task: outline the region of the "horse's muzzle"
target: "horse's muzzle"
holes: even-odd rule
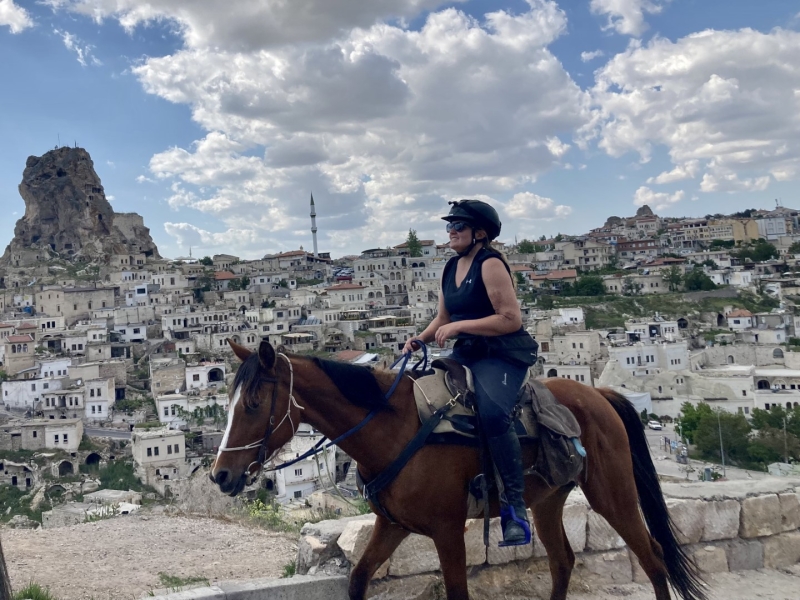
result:
[[[234,477],[231,472],[226,469],[220,469],[215,476],[213,473],[209,475],[210,479],[216,484],[217,484],[222,492],[233,497],[239,494],[244,488],[247,482],[247,475],[244,471],[239,477]]]

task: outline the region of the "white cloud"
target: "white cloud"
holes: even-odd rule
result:
[[[278,47],[284,44],[318,42],[343,34],[354,28],[368,28],[380,21],[401,17],[411,17],[444,4],[444,0],[370,0],[366,2],[355,0],[230,0],[135,0],[48,0],[51,6],[85,14],[99,22],[107,18],[117,19],[124,28],[131,31],[138,26],[160,21],[172,22],[190,48],[218,48],[222,50],[243,50],[247,51]],[[453,0],[457,3],[466,0]]]
[[[634,205],[640,206],[648,205],[651,209],[658,210],[663,210],[684,199],[685,195],[684,191],[680,190],[672,194],[656,192],[645,186],[641,186],[636,191],[634,195]]]
[[[667,184],[688,179],[692,179],[696,177],[699,170],[699,161],[695,160],[691,160],[684,164],[676,166],[673,170],[663,172],[655,177],[651,177],[647,179],[647,184]]]
[[[587,51],[581,52],[580,58],[584,62],[588,62],[597,58],[601,57],[605,55],[604,51],[598,49],[594,51]]]
[[[613,29],[618,33],[625,35],[640,36],[648,27],[645,21],[644,13],[657,14],[662,11],[664,5],[648,0],[591,0],[590,8],[593,14],[607,15],[607,24],[603,29]]]
[[[57,29],[52,31],[61,38],[66,48],[70,51],[75,53],[80,64],[85,67],[90,64],[94,66],[101,66],[103,63],[92,54],[94,46],[85,43],[78,37],[68,32]]]
[[[155,183],[155,180],[154,180],[143,175],[139,175],[135,179],[137,183]]]
[[[567,205],[558,205],[550,198],[542,197],[530,192],[522,192],[514,195],[505,207],[506,213],[514,218],[521,219],[532,219],[549,221],[550,220],[564,218],[568,216],[572,213],[572,208]]]
[[[308,229],[308,192],[316,192],[320,240],[332,250],[356,251],[365,245],[384,246],[405,235],[410,225],[426,236],[443,235],[438,217],[447,210],[444,200],[471,197],[507,198],[548,170],[559,167],[571,144],[561,140],[590,119],[589,97],[574,82],[546,46],[565,32],[566,18],[553,1],[529,0],[530,11],[515,15],[498,10],[479,21],[452,8],[430,14],[420,31],[411,31],[383,23],[347,32],[334,40],[253,50],[199,47],[187,38],[187,47],[169,56],[145,59],[132,70],[148,92],[191,107],[194,120],[209,133],[190,148],[171,148],[151,157],[151,176],[174,184],[167,203],[176,210],[194,209],[215,216],[230,230],[259,230],[262,244],[309,243],[296,233]]]
[[[667,148],[675,169],[650,179],[647,183],[666,183],[703,175],[702,191],[762,190],[769,185],[770,178],[786,181],[796,178],[800,160],[800,72],[795,67],[800,50],[800,33],[779,29],[766,33],[745,29],[737,31],[703,31],[675,41],[657,38],[644,45],[635,41],[598,71],[592,94],[597,107],[592,125],[585,128],[586,140],[597,137],[601,148],[612,156],[619,157],[630,151],[637,152],[643,161],[648,160],[656,146]]]
[[[0,0],[0,27],[4,26],[8,26],[12,34],[17,34],[28,28],[32,27],[34,23],[28,12],[23,8],[15,4],[13,0]]]

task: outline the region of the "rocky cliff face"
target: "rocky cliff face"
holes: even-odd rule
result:
[[[82,148],[60,147],[39,157],[28,157],[19,191],[26,205],[25,215],[16,222],[14,237],[0,260],[0,265],[15,267],[30,266],[49,257],[59,256],[64,259],[103,263],[107,262],[111,255],[142,254],[160,258],[158,250],[141,218],[133,213],[115,214],[108,200],[89,154]]]

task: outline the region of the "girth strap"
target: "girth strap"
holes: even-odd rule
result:
[[[455,403],[453,399],[436,411],[421,427],[415,436],[392,463],[370,482],[364,482],[363,491],[364,498],[374,504],[388,517],[388,514],[379,502],[378,494],[394,480],[417,451],[424,446],[429,435]]]

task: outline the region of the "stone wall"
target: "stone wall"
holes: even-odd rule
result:
[[[770,478],[761,481],[663,484],[664,493],[671,516],[680,533],[678,538],[703,573],[766,568],[784,568],[800,561],[800,479]],[[529,547],[497,548],[501,533],[498,518],[491,521],[489,549],[483,546],[483,520],[468,520],[465,533],[470,583],[474,597],[495,597],[498,593],[530,595],[547,593],[550,583],[546,554],[538,536]],[[591,509],[581,492],[572,492],[564,509],[565,531],[577,558],[572,581],[589,585],[648,581],[637,560],[605,520]],[[326,575],[347,574],[363,553],[374,526],[374,514],[306,525],[301,532],[296,563],[298,574]],[[398,548],[390,559],[376,572],[374,586],[391,597],[396,593],[407,596],[413,589],[420,598],[432,597],[438,580],[439,562],[432,540],[412,534]]]

